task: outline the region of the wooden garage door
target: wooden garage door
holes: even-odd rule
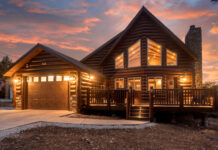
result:
[[[32,82],[28,84],[28,108],[31,109],[51,109],[64,110],[68,109],[68,82],[44,82],[46,83],[40,82]]]

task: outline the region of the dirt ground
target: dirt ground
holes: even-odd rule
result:
[[[78,129],[69,128],[49,127],[42,127],[25,131],[19,134],[3,139],[0,143],[0,150],[9,150],[13,149],[24,150],[38,150],[59,149],[63,150],[67,149],[82,150],[92,149],[95,150],[100,149],[123,150],[121,149],[130,150],[139,150],[143,149],[154,150],[172,150],[176,149],[195,150],[203,150],[207,149],[210,150],[214,150],[218,149],[218,130],[213,128],[207,128],[196,129],[192,127],[177,125],[164,124],[160,124],[155,126],[143,129],[133,129],[123,130],[113,129],[108,130]]]

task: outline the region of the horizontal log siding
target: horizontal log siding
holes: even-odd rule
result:
[[[145,15],[142,15],[136,22],[133,26],[116,47],[105,61],[102,68],[103,70],[103,74],[109,78],[109,87],[114,89],[114,78],[125,78],[125,87],[127,87],[127,77],[141,77],[142,101],[146,101],[148,98],[147,85],[148,87],[147,79],[150,77],[162,77],[163,84],[163,88],[166,88],[167,81],[166,80],[168,76],[178,77],[183,75],[188,76],[189,80],[188,84],[184,84],[184,86],[190,87],[194,84],[192,82],[193,66],[193,59],[186,53],[165,33]],[[147,38],[151,39],[158,43],[162,45],[162,66],[158,67],[158,66],[152,67],[154,66],[147,66]],[[127,56],[128,48],[133,44],[141,38],[141,67],[131,68],[127,68],[127,61],[128,63]],[[178,66],[172,67],[174,66],[166,66],[166,48],[176,52],[178,56]],[[124,69],[115,70],[115,63],[114,61],[116,56],[123,52],[124,52]],[[92,65],[94,64],[89,64]]]
[[[70,70],[74,69],[73,66],[70,65],[66,62],[44,51],[43,51],[29,61],[28,66],[27,68],[25,64],[18,72],[19,73],[34,72],[50,70]],[[47,64],[43,65],[44,61]]]

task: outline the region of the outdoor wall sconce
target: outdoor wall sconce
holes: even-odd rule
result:
[[[14,79],[14,82],[17,83],[19,81],[16,79]]]
[[[94,78],[94,76],[90,76],[90,80],[93,80]]]

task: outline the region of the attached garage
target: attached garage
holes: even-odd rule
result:
[[[47,81],[43,82],[32,82],[28,83],[28,99],[27,97],[28,102],[27,102],[29,110],[30,109],[48,109],[67,110],[68,108],[68,83],[63,81],[59,82],[50,82]]]
[[[104,77],[99,73],[91,69],[85,65],[74,59],[52,49],[40,44],[39,43],[17,61],[4,75],[10,77],[14,80],[13,85],[13,97],[14,107],[17,109],[37,109],[60,110],[66,110],[79,111],[85,101],[83,95],[86,94],[86,89],[97,85],[93,83],[100,81],[104,81]],[[91,76],[95,76],[95,79],[89,77]]]

